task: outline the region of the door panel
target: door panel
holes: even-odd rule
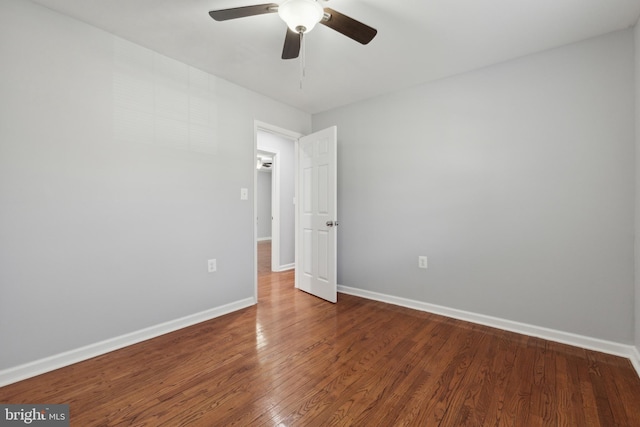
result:
[[[337,270],[336,265],[337,253],[337,228],[332,224],[337,224],[337,166],[337,127],[332,127],[301,138],[300,137],[298,151],[299,191],[297,200],[301,200],[298,207],[298,237],[296,271],[296,286],[302,290],[332,302],[337,302]]]

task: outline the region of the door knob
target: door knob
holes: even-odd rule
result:
[[[337,221],[333,222],[335,221],[327,221],[325,225],[329,227],[338,226],[338,222]]]

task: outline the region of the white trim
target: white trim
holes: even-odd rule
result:
[[[298,229],[300,220],[298,211],[299,191],[300,184],[299,183],[299,175],[298,171],[299,165],[299,138],[295,140],[294,147],[294,206],[295,210],[294,219],[294,268],[300,265],[299,260],[299,234]],[[299,289],[299,271],[296,270],[294,277],[294,288]]]
[[[304,135],[294,131],[289,130],[257,120],[254,120],[255,127],[266,132],[269,132],[273,134],[285,137],[291,139],[296,140]]]
[[[629,358],[640,377],[640,355],[637,348],[632,346],[542,327],[460,310],[423,302],[355,288],[338,285],[338,291],[342,293],[405,307],[487,326],[570,345],[623,357]]]
[[[640,376],[640,349],[637,347],[633,347],[630,357],[631,362],[639,376]]]
[[[258,129],[259,125],[257,121],[254,121],[254,130],[253,153],[252,163],[253,175],[253,204],[252,208],[253,236],[253,261],[254,297],[255,301],[258,301],[258,256],[257,239],[258,235],[257,216],[257,186],[258,174],[257,169],[253,165],[257,158],[258,148],[257,150]]]
[[[256,302],[252,297],[222,306],[163,323],[107,340],[0,371],[0,387],[4,386],[76,363],[187,327],[254,305]],[[629,358],[636,371],[640,377],[640,351],[635,347],[534,326],[431,304],[349,287],[338,285],[338,292],[410,308],[524,334]]]
[[[264,237],[260,238],[257,238],[258,243],[259,242],[264,241],[270,241],[273,239],[270,237]]]
[[[269,148],[266,150],[272,153],[273,157],[272,162],[272,178],[271,182],[272,186],[271,190],[272,200],[271,217],[272,215],[271,228],[272,239],[271,256],[271,267],[273,271],[280,263],[280,234],[281,224],[280,207],[281,203],[280,192],[281,173],[280,166],[280,151]],[[259,151],[264,151],[261,146]]]
[[[254,298],[246,298],[218,307],[159,324],[99,342],[51,356],[11,368],[0,371],[0,387],[48,372],[132,345],[190,326],[254,305],[256,302]]]
[[[274,270],[274,271],[281,272],[294,269],[295,267],[295,263],[289,263],[291,264],[287,264],[279,266],[278,270]]]

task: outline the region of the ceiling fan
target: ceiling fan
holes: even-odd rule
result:
[[[276,13],[285,21],[288,26],[282,53],[282,59],[293,59],[299,56],[304,34],[312,30],[315,25],[319,23],[332,29],[364,45],[368,44],[377,34],[377,30],[356,20],[329,8],[323,8],[317,0],[286,0],[281,4],[271,3],[210,11],[209,15],[216,21],[223,21],[257,15]]]

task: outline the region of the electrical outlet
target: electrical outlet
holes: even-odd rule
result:
[[[214,272],[216,272],[217,268],[217,264],[216,259],[209,259],[208,262],[208,271],[209,273]]]
[[[428,264],[427,263],[427,256],[419,256],[418,259],[418,267],[423,269],[427,269]]]

